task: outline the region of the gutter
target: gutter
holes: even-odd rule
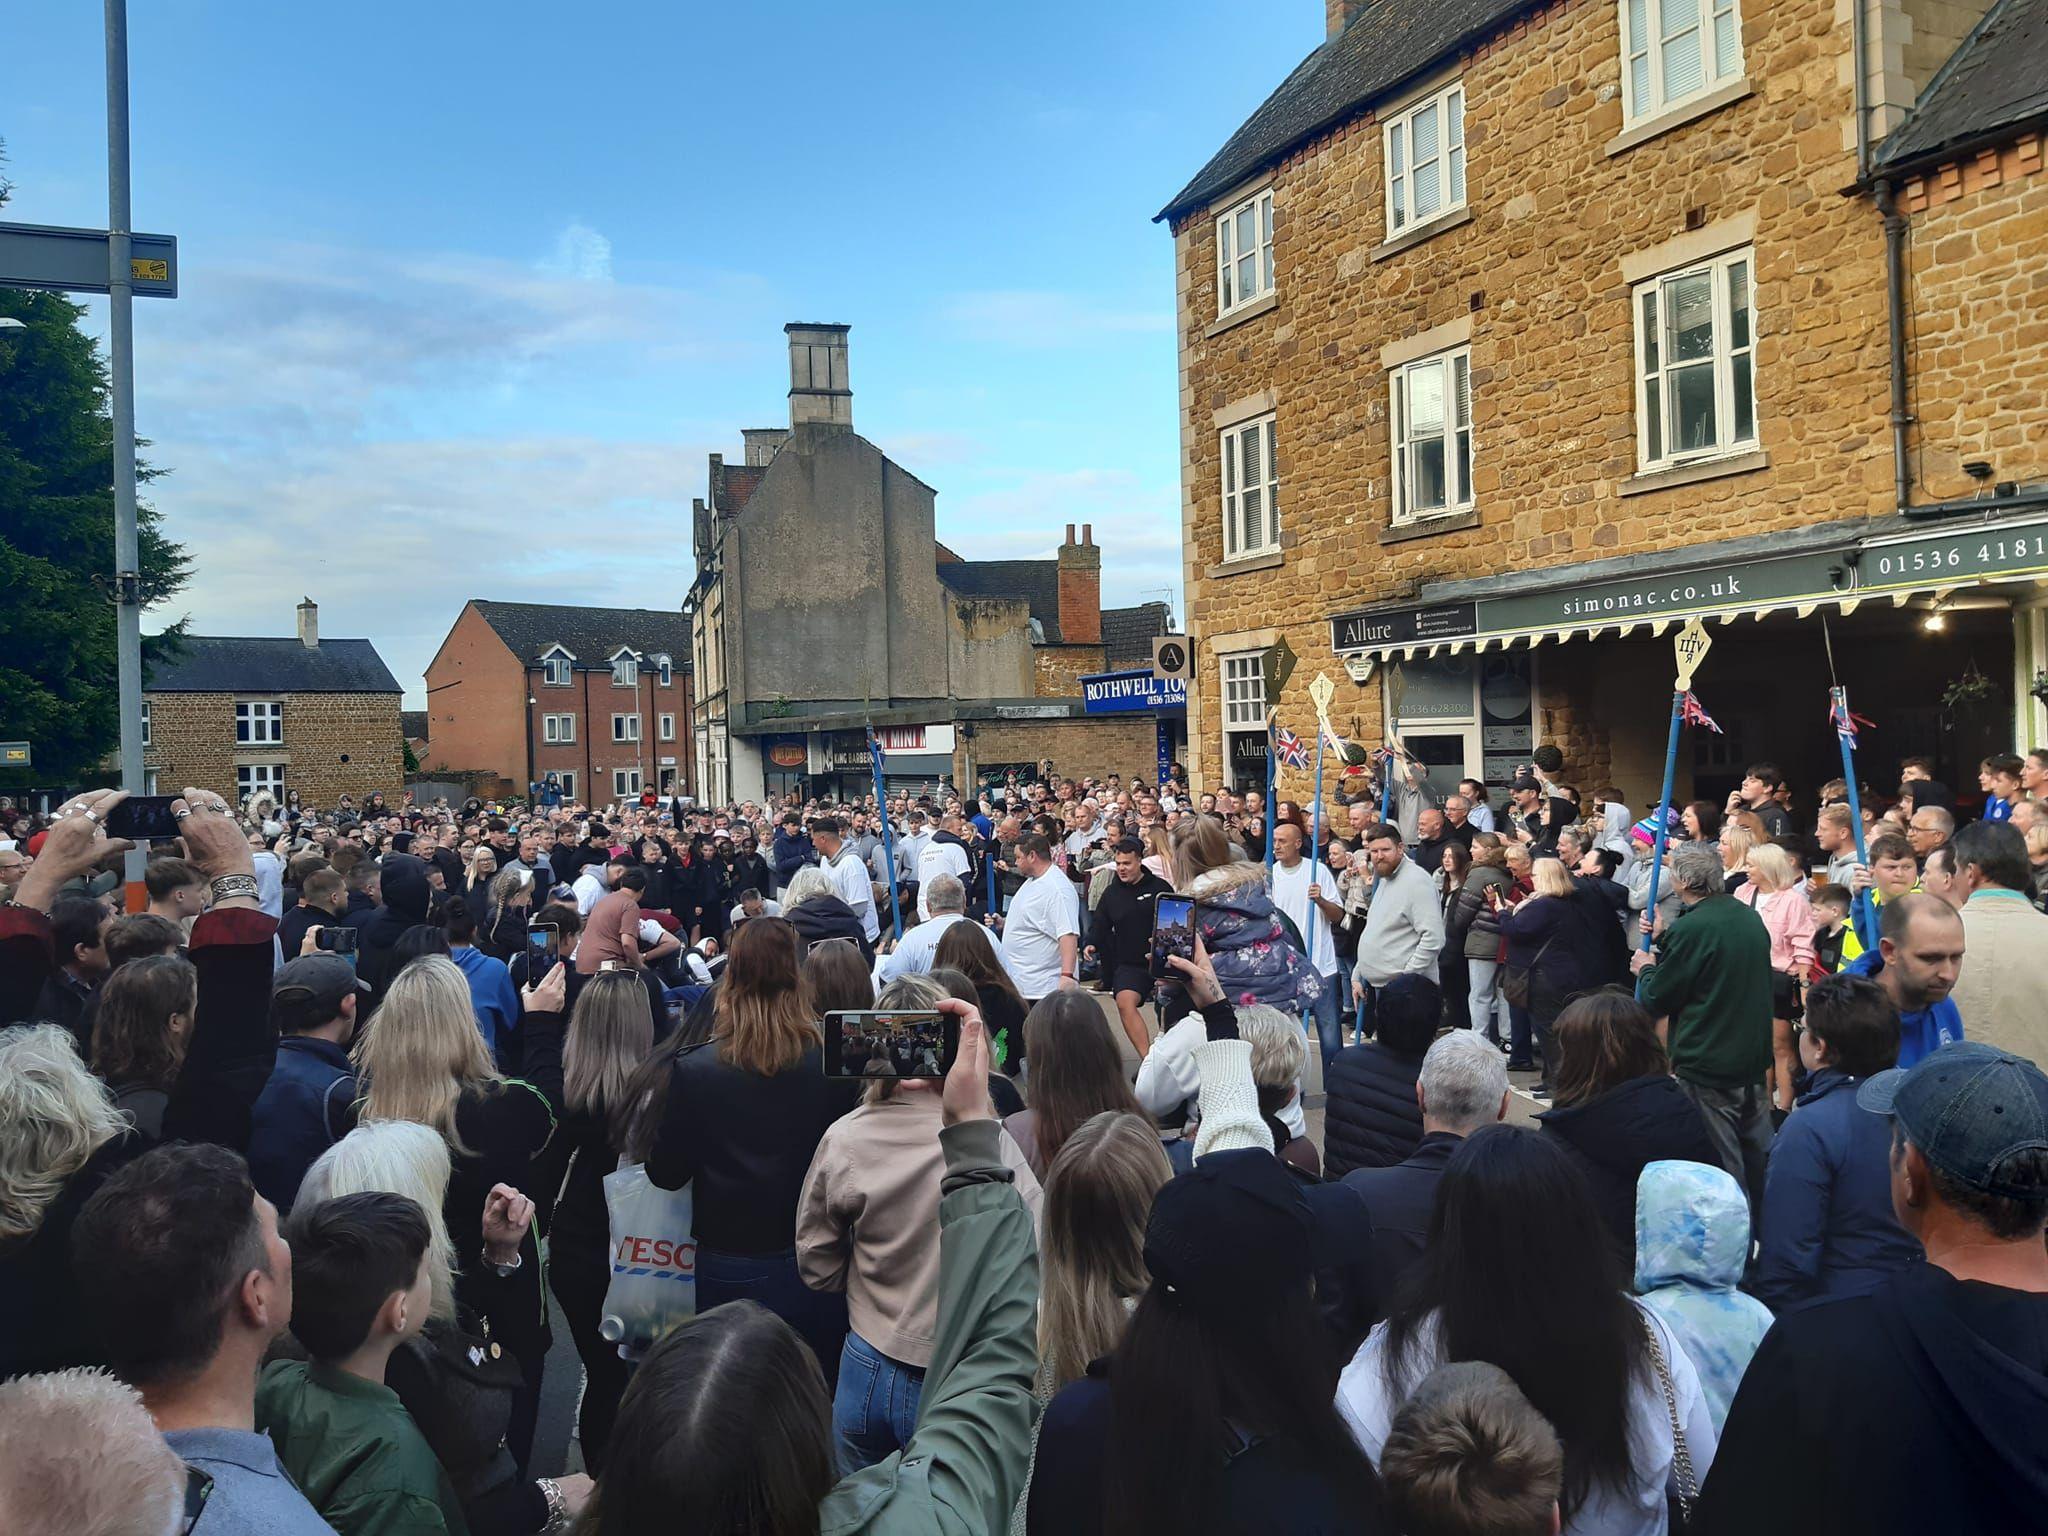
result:
[[[1912,422],[1908,389],[1905,323],[1905,245],[1909,230],[1908,220],[1897,206],[1894,183],[1886,178],[1875,183],[1872,191],[1883,221],[1886,274],[1886,304],[1890,398],[1889,420],[1892,434],[1896,507],[1902,515],[1916,515],[1912,505],[1912,477],[1909,453],[1909,435]]]

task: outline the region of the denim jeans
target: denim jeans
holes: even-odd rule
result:
[[[1500,962],[1493,959],[1468,958],[1466,962],[1469,973],[1469,1009],[1472,1028],[1480,1031],[1486,1038],[1497,1041],[1504,1039],[1508,1033],[1507,1006],[1498,989]]]
[[[841,1357],[834,1402],[833,1419],[839,1475],[846,1478],[906,1447],[915,1429],[926,1371],[894,1361],[874,1348],[857,1333],[849,1330]]]
[[[1348,991],[1340,974],[1321,976],[1321,990],[1311,1011],[1323,1064],[1326,1072],[1331,1060],[1342,1046],[1341,1010],[1348,1001]]]
[[[697,1309],[700,1314],[731,1301],[753,1300],[779,1316],[801,1335],[817,1358],[826,1384],[837,1381],[842,1343],[848,1332],[845,1294],[811,1291],[802,1281],[793,1249],[785,1254],[762,1256],[731,1255],[700,1246],[697,1258]]]

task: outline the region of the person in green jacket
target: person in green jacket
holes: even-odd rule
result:
[[[905,1449],[835,1484],[831,1401],[807,1346],[779,1317],[748,1301],[713,1308],[663,1338],[643,1361],[622,1401],[604,1476],[577,1526],[578,1536],[812,1536],[982,1536],[1004,1529],[1025,1483],[1033,1408],[1039,1266],[1032,1221],[998,1149],[1000,1127],[988,1098],[989,1049],[980,1013],[950,998],[935,1005],[961,1019],[959,1051],[943,1087],[941,1245],[937,1336],[915,1430]]]
[[[282,1465],[319,1513],[341,1536],[468,1536],[459,1499],[420,1431],[384,1378],[387,1361],[400,1343],[428,1321],[432,1273],[426,1262],[431,1227],[419,1205],[402,1195],[366,1192],[328,1200],[295,1212],[287,1234],[293,1253],[294,1302],[291,1329],[312,1358],[275,1361],[261,1373],[255,1401],[256,1426],[270,1436]]]
[[[1726,895],[1720,853],[1709,845],[1689,843],[1672,853],[1670,874],[1681,908],[1664,929],[1653,951],[1634,956],[1640,1002],[1661,1019],[1675,1077],[1701,1110],[1724,1167],[1745,1185],[1754,1218],[1760,1205],[1773,1129],[1765,1073],[1772,1063],[1772,972],[1769,934],[1755,909]]]

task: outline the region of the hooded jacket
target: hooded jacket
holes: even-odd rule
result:
[[[1383,1042],[1374,1041],[1341,1049],[1331,1060],[1326,1072],[1325,1143],[1325,1175],[1335,1181],[1357,1169],[1391,1168],[1414,1154],[1423,1136],[1420,1106],[1415,1093],[1423,1056],[1404,1056],[1389,1050]]]
[[[1634,1285],[1642,1301],[1666,1323],[1694,1365],[1717,1433],[1721,1430],[1745,1370],[1773,1321],[1769,1307],[1736,1288],[1746,1263],[1750,1237],[1749,1206],[1743,1189],[1724,1168],[1688,1161],[1659,1160],[1644,1167],[1637,1186]]]
[[[1207,871],[1193,881],[1188,892],[1194,899],[1202,942],[1227,999],[1238,1006],[1264,1002],[1296,1017],[1312,1009],[1322,990],[1322,980],[1303,951],[1290,940],[1272,901],[1263,866],[1248,862],[1232,862]]]
[[[808,834],[800,830],[793,835],[779,825],[774,833],[772,845],[772,861],[777,888],[786,886],[800,868],[817,862],[816,852]],[[763,891],[764,897],[772,893]]]
[[[1772,1328],[1745,1374],[1694,1517],[1693,1536],[1752,1536],[1770,1532],[1855,1533],[1859,1536],[2040,1532],[2048,1495],[2048,1296],[1958,1279],[1934,1264],[1920,1263],[1893,1274],[1873,1292],[1789,1312]]]
[[[873,964],[873,947],[867,939],[860,918],[847,903],[835,895],[820,894],[786,909],[783,916],[797,929],[807,945],[831,939],[846,939],[855,945],[868,965]]]
[[[432,897],[423,861],[408,854],[386,855],[380,867],[381,904],[360,926],[357,974],[373,988],[373,1002],[381,1002],[392,976],[392,951],[405,930],[425,922]]]
[[[1586,1101],[1541,1112],[1537,1117],[1544,1133],[1555,1137],[1587,1175],[1600,1212],[1619,1253],[1626,1257],[1635,1254],[1638,1182],[1643,1169],[1652,1162],[1670,1160],[1720,1164],[1705,1118],[1674,1077],[1654,1074],[1628,1080]]]

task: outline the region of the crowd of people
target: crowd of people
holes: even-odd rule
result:
[[[2048,1493],[2048,752],[1988,759],[1968,807],[1915,760],[1885,794],[1827,783],[1802,807],[1772,764],[1753,764],[1732,796],[1637,816],[1610,786],[1582,792],[1546,747],[1498,795],[1473,780],[1442,794],[1414,761],[1349,775],[1327,806],[1041,768],[980,791],[735,803],[302,805],[187,788],[126,912],[112,790],[81,793],[41,818],[0,804],[0,1525],[22,1533],[875,1532],[1724,1533],[2040,1530]],[[619,1169],[688,1198],[695,1313],[653,1339],[621,1339],[607,1293],[628,1270],[606,1182]],[[854,1065],[827,1073],[826,1016],[846,1010],[949,1017],[910,1049],[854,1031]],[[574,1471],[535,1452],[544,1381],[568,1369],[577,1381]]]

